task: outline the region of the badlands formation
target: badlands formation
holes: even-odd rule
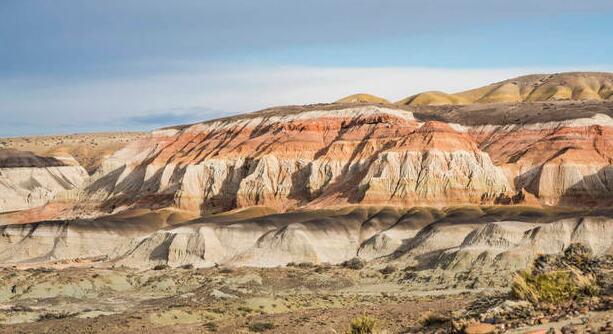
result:
[[[613,283],[613,73],[565,73],[521,77],[460,93],[425,92],[394,103],[368,94],[356,94],[329,104],[279,107],[195,124],[170,127],[146,133],[118,133],[0,139],[0,333],[195,333],[210,332],[345,333],[352,320],[365,314],[374,316],[387,333],[515,333],[565,327],[582,319],[575,332],[597,328],[610,333]],[[560,306],[508,299],[511,285],[516,290],[520,269],[546,275],[568,273],[584,282],[598,282],[573,292],[589,297]],[[553,288],[564,287],[562,275]]]
[[[6,148],[0,154],[0,261],[4,264],[26,264],[98,258],[128,266],[149,268],[158,265],[206,267],[220,265],[270,267],[302,262],[337,264],[355,257],[378,263],[399,263],[430,271],[450,270],[508,272],[527,266],[536,255],[559,253],[572,243],[584,243],[597,254],[612,253],[613,159],[613,75],[604,73],[568,73],[521,77],[454,95],[445,101],[420,94],[394,104],[362,93],[330,104],[281,107],[190,125],[171,127],[132,136],[123,144],[106,145],[108,157],[82,167],[66,150],[29,151]]]

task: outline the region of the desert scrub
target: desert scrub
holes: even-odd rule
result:
[[[264,332],[268,330],[270,330],[274,328],[274,326],[272,323],[268,322],[257,322],[249,325],[249,330],[253,332]]]
[[[253,312],[253,309],[249,308],[251,307],[243,306],[238,306],[237,309],[238,311],[246,313],[250,313]]]
[[[362,260],[358,258],[352,258],[352,259],[345,261],[342,264],[343,267],[356,270],[360,270],[360,269],[364,268],[365,264],[366,263]]]
[[[378,322],[376,318],[367,315],[363,315],[353,319],[350,325],[350,329],[345,333],[350,334],[377,334],[377,329]]]
[[[384,275],[388,275],[394,273],[397,269],[396,267],[392,265],[389,265],[379,270],[380,273]]]
[[[38,319],[38,321],[53,320],[59,319],[63,319],[77,316],[79,314],[77,313],[62,312],[60,313],[49,313],[41,314]]]
[[[555,271],[544,273],[534,275],[526,272],[521,272],[515,275],[512,287],[512,292],[515,297],[522,300],[527,300],[533,303],[538,303],[542,302],[556,304],[562,303],[576,298],[580,295],[592,295],[598,292],[591,278],[573,270],[567,270],[565,271]]]
[[[212,332],[217,332],[218,330],[218,325],[216,323],[212,322],[207,322],[209,323],[205,323],[204,326],[206,329]]]

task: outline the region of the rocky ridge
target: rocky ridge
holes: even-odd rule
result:
[[[487,284],[476,280],[485,269],[510,273],[528,264],[538,254],[556,254],[575,241],[588,245],[598,255],[612,252],[608,235],[613,201],[613,102],[542,102],[438,106],[401,106],[361,97],[333,104],[274,108],[218,120],[157,130],[144,137],[136,137],[101,162],[90,176],[68,155],[40,156],[30,153],[6,153],[3,184],[13,195],[5,213],[1,215],[0,260],[5,263],[50,261],[83,257],[105,257],[130,266],[182,265],[211,266],[217,264],[272,267],[293,262],[338,263],[356,257],[383,263],[396,263],[416,269],[407,282],[424,283],[423,277],[467,276],[471,284]],[[537,76],[513,79],[523,93],[533,97],[540,88],[562,82],[572,85],[599,83],[598,94],[605,95],[609,74],[566,74],[549,77]]]

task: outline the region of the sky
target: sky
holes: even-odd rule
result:
[[[331,102],[344,96],[359,92],[372,93],[394,101],[425,90],[459,91],[526,74],[571,71],[613,71],[613,1],[519,0],[428,0],[421,1],[403,0],[172,0],[0,0],[0,137],[100,131],[149,130],[169,125],[191,123],[279,105]]]

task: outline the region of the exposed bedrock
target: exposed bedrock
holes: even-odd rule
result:
[[[409,111],[376,105],[349,106],[337,105],[332,109],[308,108],[299,112],[291,111],[262,112],[175,129],[159,130],[146,140],[134,142],[116,153],[80,188],[69,193],[76,203],[71,213],[62,217],[90,217],[132,208],[155,208],[174,207],[200,214],[206,214],[254,206],[267,206],[283,212],[301,207],[318,208],[334,205],[363,204],[412,206],[421,205],[440,207],[463,204],[494,204],[608,206],[612,203],[613,120],[606,114],[595,114],[590,117],[538,123],[506,125],[464,125],[439,121],[419,121]]]
[[[70,156],[66,155],[50,157],[41,157],[27,151],[8,150],[0,150],[0,213],[30,209],[44,205],[56,197],[58,193],[79,187],[85,180],[89,174]]]
[[[354,257],[380,262],[390,262],[417,270],[442,270],[453,272],[489,268],[509,271],[525,267],[539,254],[557,254],[573,243],[583,243],[599,255],[613,253],[610,226],[613,222],[610,211],[565,211],[553,212],[549,210],[524,208],[486,208],[472,207],[440,210],[433,208],[400,209],[396,207],[360,207],[352,206],[339,209],[296,212],[245,218],[238,212],[220,217],[191,219],[173,211],[138,212],[131,215],[112,216],[91,221],[64,223],[54,222],[1,226],[0,259],[3,263],[31,263],[91,257],[104,257],[125,265],[137,267],[152,267],[159,264],[178,266],[189,264],[201,267],[220,265],[269,267],[304,262],[337,264]]]

